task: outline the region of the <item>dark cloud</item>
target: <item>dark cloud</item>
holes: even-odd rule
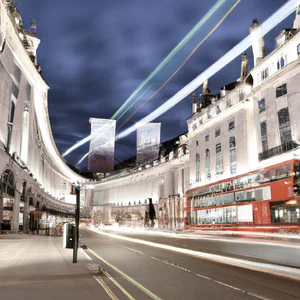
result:
[[[120,1],[114,0],[107,1],[77,0],[18,0],[18,7],[22,15],[25,28],[29,28],[32,17],[37,20],[38,33],[41,43],[38,52],[38,60],[42,67],[43,76],[49,87],[49,111],[53,134],[59,150],[63,152],[81,138],[87,136],[90,132],[89,117],[110,118],[131,94],[181,40],[200,20],[216,1],[212,0],[203,1],[195,0],[180,1],[168,0],[124,0]],[[255,16],[262,22],[287,1],[284,0],[253,0],[242,1],[226,20],[198,50],[166,87],[139,111],[126,125],[133,124],[163,103],[249,34],[248,30]],[[155,121],[162,122],[162,142],[186,131],[186,120],[191,113],[191,98],[187,98]],[[240,71],[240,57],[210,79],[210,87],[215,93],[223,85],[238,78]],[[116,143],[116,162],[135,154],[135,133]],[[265,39],[267,53],[274,49],[274,38],[282,28],[292,26],[293,16],[291,16],[269,34]],[[89,150],[87,144],[66,157],[72,163],[76,163],[83,154]],[[252,49],[248,49],[250,63],[252,67]]]

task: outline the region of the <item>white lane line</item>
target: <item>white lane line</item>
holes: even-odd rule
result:
[[[157,258],[150,256],[150,258],[163,263],[168,265],[179,269],[190,273],[192,272],[186,268],[182,267],[178,265],[176,265],[172,262],[164,261],[166,260],[161,260]]]
[[[88,260],[92,260],[92,259],[81,247],[81,250],[84,254]]]
[[[112,234],[91,230],[99,234],[136,243],[145,245],[157,248],[171,251],[204,259],[220,263],[242,268],[249,269],[262,272],[294,279],[300,280],[300,270],[295,268],[266,263],[262,263],[256,262],[230,257],[198,251],[183,248],[156,243],[138,239],[130,238],[119,235]]]
[[[132,251],[140,254],[144,254],[144,253],[138,250],[136,250],[132,248],[131,248],[121,245],[122,247],[128,249]]]
[[[243,293],[249,295],[258,299],[265,300],[272,300],[271,298],[267,298],[263,296],[250,292],[247,291],[230,285],[213,279],[203,275],[197,274],[195,275],[197,276],[213,282],[221,285],[226,287]]]

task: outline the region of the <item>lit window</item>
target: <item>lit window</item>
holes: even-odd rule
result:
[[[206,179],[210,179],[211,177],[210,162],[210,150],[208,149],[206,149],[205,154],[205,167]]]
[[[216,145],[216,175],[220,175],[223,174],[223,159],[221,143],[220,143]]]
[[[287,85],[286,83],[281,85],[277,87],[276,88],[276,98],[280,97],[287,94]]]
[[[279,130],[280,132],[281,144],[284,145],[292,141],[291,130],[289,114],[289,112],[288,108],[284,108],[279,111],[278,112]]]
[[[265,103],[265,99],[264,98],[258,101],[259,110],[259,113],[264,112],[266,109]]]
[[[261,72],[261,77],[262,81],[266,79],[269,75],[269,72],[267,67],[266,69]]]
[[[215,137],[219,137],[221,133],[221,128],[219,127],[215,129]]]
[[[236,121],[233,120],[229,121],[228,128],[229,131],[233,130],[235,127],[235,122]]]
[[[262,152],[268,151],[268,145],[267,128],[267,122],[265,121],[260,124],[261,130],[261,136],[262,148]]]
[[[208,142],[209,140],[209,135],[206,135],[205,138],[205,142]]]
[[[196,155],[196,182],[200,182],[200,156],[198,152]]]
[[[236,173],[236,144],[235,137],[233,136],[229,138],[230,157],[230,169],[231,175],[237,174]]]

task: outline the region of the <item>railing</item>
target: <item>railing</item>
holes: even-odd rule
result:
[[[287,152],[296,148],[300,145],[293,141],[289,141],[284,144],[281,145],[268,150],[261,153],[259,153],[259,159],[260,161],[283,153]]]

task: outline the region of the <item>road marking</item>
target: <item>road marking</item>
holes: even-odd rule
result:
[[[106,271],[102,272],[107,276],[107,278],[111,280],[123,293],[127,296],[127,298],[131,300],[135,300],[136,299],[132,297],[114,278],[110,277],[112,276]]]
[[[167,261],[163,260],[161,260],[157,258],[151,256],[149,257],[155,260],[166,264],[179,269],[190,273],[192,272],[186,268],[182,267],[178,265],[175,265],[173,262],[171,263]]]
[[[151,298],[157,300],[161,300],[160,298],[146,288],[140,284],[123,272],[114,266],[112,265],[103,258],[99,256],[99,255],[89,248],[88,249],[89,253],[90,252],[96,257],[110,267],[120,274],[126,279],[134,285],[141,290]]]
[[[81,247],[81,250],[87,258],[88,260],[92,260],[92,259]]]
[[[122,247],[130,250],[140,254],[144,254],[144,253],[138,250],[136,250],[132,248],[131,248],[121,245]]]
[[[99,234],[136,243],[171,251],[197,257],[199,258],[233,266],[258,271],[284,277],[300,280],[300,270],[295,268],[266,263],[262,263],[245,260],[231,257],[214,254],[182,248],[153,242],[126,237],[119,235],[111,234],[93,230],[95,232]]]
[[[213,279],[203,275],[197,274],[195,275],[197,276],[221,285],[234,290],[239,291],[245,294],[249,295],[258,299],[265,300],[272,300],[271,298],[267,298],[263,296],[253,293],[247,291],[230,285]]]
[[[108,295],[112,300],[118,300],[118,299],[115,295],[105,283],[101,277],[99,276],[93,276],[95,279],[102,287]]]

